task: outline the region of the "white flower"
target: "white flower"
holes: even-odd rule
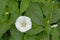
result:
[[[17,29],[21,32],[25,32],[31,29],[32,25],[31,19],[29,17],[25,16],[21,16],[17,18],[15,25]]]
[[[58,26],[57,24],[53,24],[55,25],[51,25],[51,28],[54,28]]]

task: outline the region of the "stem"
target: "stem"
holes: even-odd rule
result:
[[[49,40],[49,34],[47,34],[47,40]]]
[[[22,33],[22,40],[24,40],[24,33]]]

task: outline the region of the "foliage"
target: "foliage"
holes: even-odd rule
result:
[[[0,0],[0,40],[59,40],[60,38],[60,0]],[[33,23],[32,28],[32,29],[24,33],[19,32],[15,27],[15,22],[18,16],[20,16],[23,15],[30,17],[32,20],[32,25]],[[52,23],[53,24],[58,24],[58,27],[54,28],[51,28]]]

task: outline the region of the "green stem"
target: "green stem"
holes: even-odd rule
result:
[[[22,33],[22,40],[24,40],[24,33]]]

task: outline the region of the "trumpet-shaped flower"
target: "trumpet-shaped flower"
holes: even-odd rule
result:
[[[25,32],[31,29],[32,25],[31,19],[29,17],[25,16],[21,16],[19,17],[18,17],[15,23],[16,28],[21,32]]]

